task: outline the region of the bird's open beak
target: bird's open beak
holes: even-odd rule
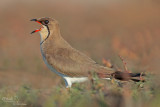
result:
[[[36,19],[32,19],[29,21],[34,21],[40,24],[41,26],[41,28],[33,31],[30,33],[32,34],[36,32],[42,31],[41,30],[43,27],[41,23],[42,22],[40,22]]]

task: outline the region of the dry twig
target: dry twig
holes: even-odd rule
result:
[[[132,71],[129,71],[126,65],[127,64],[122,57],[122,56],[119,55],[119,56],[123,63],[124,69],[124,71],[130,73]]]

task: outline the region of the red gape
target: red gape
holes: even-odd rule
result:
[[[40,24],[42,24],[38,21],[35,21]]]
[[[37,32],[41,30],[41,28],[36,30],[33,32]]]

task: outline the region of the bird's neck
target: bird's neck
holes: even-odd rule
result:
[[[41,29],[40,34],[41,41],[40,44],[43,44],[47,42],[48,40],[48,42],[51,41],[53,42],[56,41],[61,38],[60,33],[59,26],[57,25],[58,26],[54,26],[53,29],[51,29],[47,26],[43,26],[43,29]],[[50,42],[50,44],[51,44],[51,43]]]
[[[60,33],[60,30],[58,26],[57,25],[54,29],[50,30],[50,32],[47,31],[47,28],[43,28],[45,29],[41,30],[40,34],[41,38],[41,45],[40,43],[41,47],[41,50],[45,52],[56,50],[58,48],[66,48],[71,47],[70,44],[67,43],[62,37]]]

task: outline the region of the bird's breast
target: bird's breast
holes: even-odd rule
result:
[[[40,46],[41,53],[44,61],[45,63],[49,69],[57,74],[62,77],[66,77],[66,76],[57,71],[53,66],[48,63],[48,60],[45,56],[45,52],[43,50],[42,46]]]

